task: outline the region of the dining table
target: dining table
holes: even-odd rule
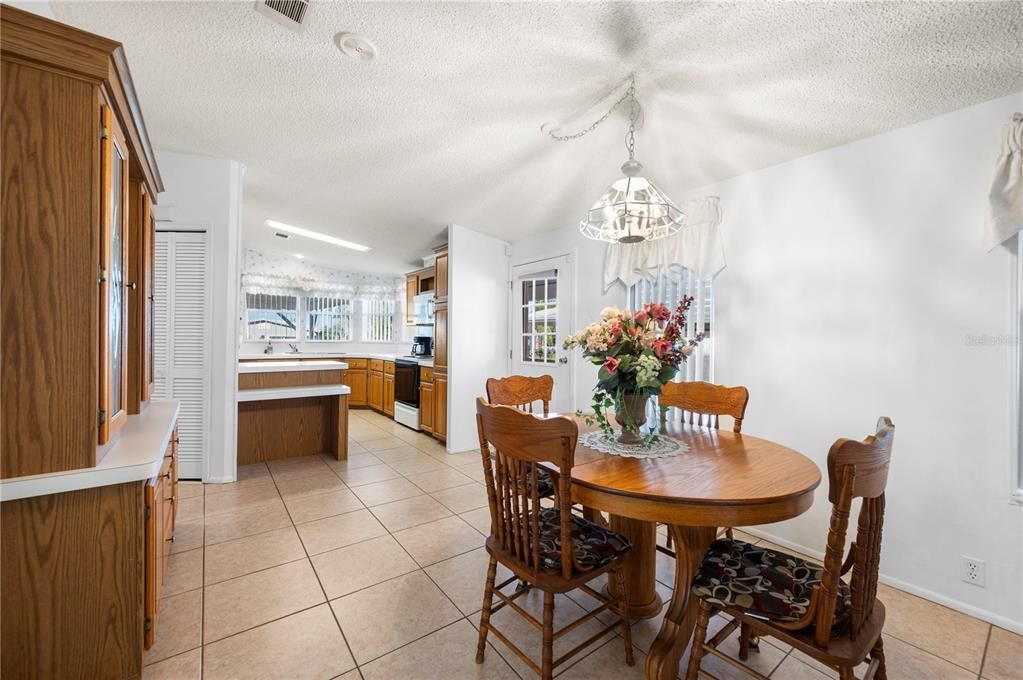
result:
[[[822,476],[816,464],[806,456],[786,446],[755,436],[669,419],[661,424],[660,436],[677,439],[684,452],[665,457],[629,457],[602,452],[578,442],[573,460],[571,490],[573,502],[609,514],[611,528],[629,539],[633,547],[624,564],[622,583],[609,581],[608,589],[624,588],[633,618],[653,618],[664,606],[656,590],[657,525],[664,524],[673,539],[676,561],[673,595],[658,635],[650,647],[645,666],[646,680],[674,680],[678,674],[680,661],[695,627],[697,607],[689,589],[703,556],[721,528],[768,524],[794,518],[809,509]],[[574,416],[581,434],[596,429],[580,416]]]

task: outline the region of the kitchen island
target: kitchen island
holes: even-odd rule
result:
[[[240,361],[238,371],[238,464],[242,465],[278,459],[311,455],[329,455],[339,460],[346,460],[348,451],[348,396],[352,390],[344,383],[344,373],[348,366],[344,361],[326,360]]]

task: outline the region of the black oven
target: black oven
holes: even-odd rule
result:
[[[395,378],[394,397],[396,401],[417,409],[419,402],[419,386],[420,378],[418,361],[403,359],[395,359]]]

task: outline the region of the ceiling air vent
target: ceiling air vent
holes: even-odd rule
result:
[[[300,30],[309,6],[309,0],[257,0],[255,7],[257,12],[278,23],[294,30]]]

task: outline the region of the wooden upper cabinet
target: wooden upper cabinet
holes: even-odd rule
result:
[[[152,397],[154,377],[154,322],[153,305],[154,301],[155,221],[148,192],[139,180],[131,179],[129,183],[129,237],[127,294],[128,298],[128,358],[128,414],[139,414]]]
[[[0,406],[0,476],[6,478],[95,467],[128,414],[134,390],[141,396],[141,379],[129,383],[128,364],[138,348],[129,342],[130,279],[130,181],[137,180],[153,202],[163,188],[121,44],[5,5],[0,10],[0,62],[0,124],[4,141],[0,193],[0,306],[0,372],[4,377],[4,398]]]
[[[405,322],[406,325],[413,325],[414,321],[414,317],[413,298],[418,294],[419,284],[419,276],[415,273],[411,273],[406,276],[406,291]]]
[[[434,280],[435,299],[439,302],[447,300],[449,292],[448,285],[448,254],[447,249],[437,253],[435,264],[435,282]]]

